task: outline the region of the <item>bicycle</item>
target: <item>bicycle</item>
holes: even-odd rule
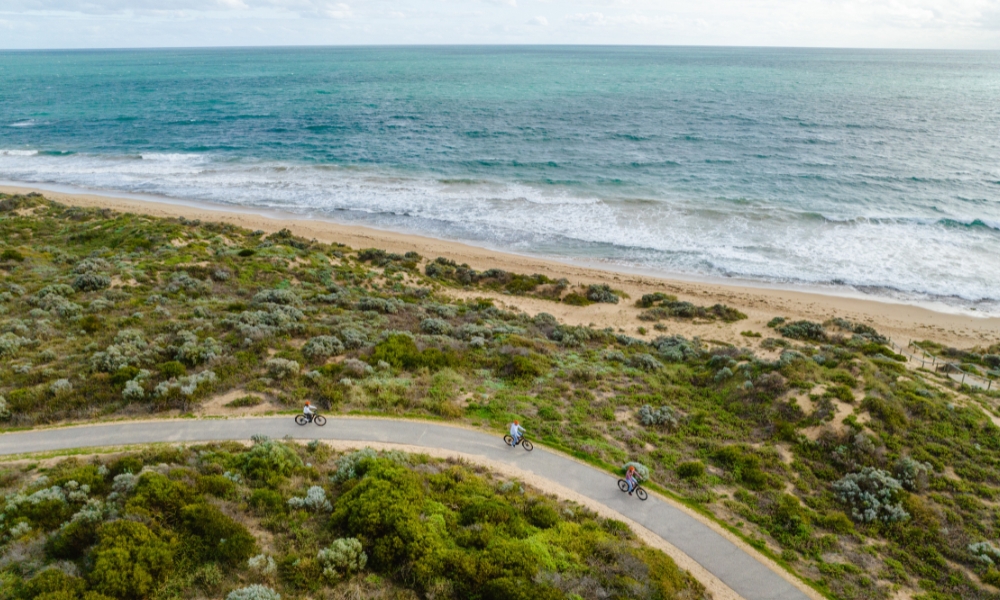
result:
[[[526,440],[522,435],[518,444],[522,446],[526,451],[530,452],[533,450],[533,446],[530,441]],[[504,437],[505,444],[513,447],[513,439],[511,435],[507,434]]]
[[[318,414],[314,414],[311,419],[303,414],[298,414],[294,419],[296,423],[301,426],[304,426],[310,422],[310,421],[321,427],[325,425],[327,421],[326,418]]]
[[[642,501],[648,500],[648,493],[637,483],[635,487],[632,492]],[[621,491],[627,493],[629,489],[629,483],[623,479],[618,479],[618,486]]]

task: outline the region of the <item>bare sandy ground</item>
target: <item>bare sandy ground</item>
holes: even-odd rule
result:
[[[731,324],[698,324],[673,320],[664,322],[668,334],[698,335],[705,339],[716,340],[742,346],[753,346],[755,338],[741,337],[740,332],[750,330],[769,335],[765,323],[775,316],[822,321],[836,316],[873,325],[898,343],[928,339],[962,348],[1000,343],[1000,318],[938,312],[924,307],[863,298],[845,297],[811,292],[677,280],[605,270],[537,258],[499,252],[454,242],[327,221],[256,213],[253,208],[134,199],[85,194],[71,194],[20,187],[0,186],[0,193],[25,193],[36,191],[67,205],[108,208],[123,212],[221,222],[272,232],[285,228],[300,236],[328,243],[337,242],[355,248],[379,248],[394,252],[416,251],[428,258],[444,256],[479,269],[495,267],[518,273],[540,273],[555,279],[566,278],[573,284],[606,283],[632,297],[616,305],[604,304],[576,307],[545,300],[461,290],[448,292],[457,297],[493,297],[498,303],[530,313],[549,312],[565,323],[615,328],[640,338],[638,327],[648,328],[645,338],[664,333],[652,331],[652,324],[636,320],[641,310],[632,305],[642,294],[663,291],[700,305],[726,304],[745,312],[750,319]]]

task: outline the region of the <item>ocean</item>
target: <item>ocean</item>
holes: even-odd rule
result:
[[[265,208],[472,243],[495,249],[665,275],[842,291],[991,313],[1000,312],[1000,52],[985,52],[659,47],[374,47],[0,52],[0,179]]]

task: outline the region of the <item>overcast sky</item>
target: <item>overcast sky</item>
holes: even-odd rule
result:
[[[205,46],[418,44],[617,44],[805,46],[1000,49],[1000,0],[423,0],[0,0],[0,48],[73,48]]]

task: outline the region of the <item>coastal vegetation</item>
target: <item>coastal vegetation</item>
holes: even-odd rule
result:
[[[627,300],[614,289],[502,272],[478,271],[441,259],[320,243],[280,231],[270,235],[221,224],[64,207],[37,196],[0,197],[0,423],[10,428],[106,417],[189,414],[219,398],[228,398],[227,409],[295,410],[307,399],[329,412],[357,412],[451,420],[495,430],[518,417],[534,440],[614,470],[632,460],[649,469],[648,487],[668,492],[720,522],[832,598],[1000,598],[1000,436],[997,394],[962,386],[932,369],[918,369],[871,325],[836,318],[822,323],[777,317],[759,332],[744,330],[745,347],[668,333],[672,322],[743,325],[747,316],[727,305],[701,306],[661,294],[634,300],[661,335],[639,338],[620,330],[568,325],[551,316],[497,308],[496,297],[527,295],[567,305]],[[326,504],[304,484],[313,475],[297,461],[322,463],[289,446],[289,466],[265,493],[254,487],[267,478],[250,458],[241,474],[246,502],[285,507],[293,490],[304,506]],[[368,557],[367,572],[430,598],[434,580],[412,556],[406,578],[385,570],[385,557],[344,524],[296,556],[320,574],[327,568],[315,553],[353,535]],[[180,511],[166,533],[121,533],[129,544],[149,545],[152,557],[185,533]],[[958,358],[988,369],[998,349],[983,347]],[[404,469],[389,460],[374,470],[405,478],[425,476],[411,463]],[[355,543],[344,541],[330,552],[360,565]],[[347,489],[324,489],[334,516]],[[34,520],[3,523],[8,542],[12,527],[44,527]],[[220,566],[220,580],[236,584],[236,575]],[[251,456],[228,446],[210,452]],[[216,480],[235,468],[228,457]],[[44,524],[48,537],[63,521]],[[449,292],[472,291],[457,301]],[[951,352],[927,343],[929,352]],[[368,576],[351,576],[361,586]]]
[[[604,519],[576,505],[551,499],[520,483],[468,465],[397,452],[377,453],[367,448],[338,455],[321,443],[289,444],[258,436],[250,448],[238,443],[153,449],[86,460],[70,458],[43,467],[33,463],[14,463],[0,468],[5,496],[0,505],[0,597],[7,599],[84,600],[217,597],[232,600],[295,598],[460,598],[481,599],[636,598],[697,600],[705,590],[663,553],[640,544],[624,523]]]

